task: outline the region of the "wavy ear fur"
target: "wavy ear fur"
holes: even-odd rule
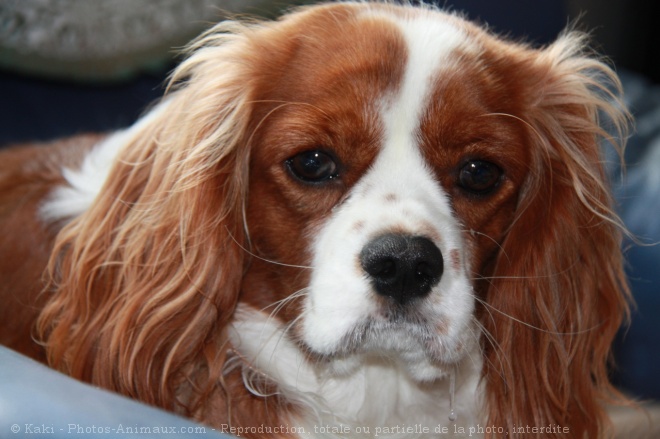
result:
[[[223,363],[222,330],[234,312],[244,265],[241,246],[244,240],[243,213],[247,187],[249,151],[247,131],[251,110],[250,81],[244,56],[247,40],[238,24],[224,23],[215,27],[191,46],[192,55],[174,72],[169,93],[137,133],[124,146],[99,196],[85,213],[71,221],[59,234],[49,268],[53,291],[37,325],[52,365],[76,377],[168,409],[192,413],[201,401],[189,400],[189,394],[202,395],[210,390],[209,369]]]
[[[520,197],[517,216],[502,245],[488,291],[482,320],[490,341],[485,343],[486,355],[484,374],[487,397],[488,425],[505,426],[515,433],[515,427],[556,425],[569,428],[571,437],[599,438],[606,420],[602,404],[620,398],[608,381],[608,363],[611,341],[628,312],[627,302],[629,294],[624,273],[620,246],[621,224],[614,212],[599,155],[600,141],[606,139],[618,145],[599,124],[607,119],[620,140],[625,138],[629,117],[619,99],[620,85],[614,74],[605,64],[583,55],[583,38],[577,33],[567,33],[554,44],[537,54],[530,63],[537,81],[532,91],[537,97],[525,117],[530,129],[531,151],[530,176]],[[543,438],[567,437],[560,432],[539,434]]]

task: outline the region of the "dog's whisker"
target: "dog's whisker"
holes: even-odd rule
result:
[[[284,263],[264,258],[252,252],[237,241],[235,237],[228,231],[230,237],[239,248],[252,257],[253,257],[267,263],[279,266],[291,268],[306,269],[312,270],[314,267],[310,266],[306,266],[291,264]]]
[[[510,315],[503,311],[502,311],[491,305],[486,301],[474,295],[476,301],[477,301],[490,311],[491,310],[508,318],[509,319],[529,328],[543,333],[554,335],[579,335],[588,333],[598,329],[598,328],[602,326],[602,322],[591,327],[578,331],[554,331],[546,329],[536,326]]]
[[[496,239],[485,233],[483,233],[473,229],[464,229],[463,232],[475,236],[477,235],[486,237],[487,238],[495,244],[500,250],[505,257],[510,261],[510,259],[506,252],[506,251],[502,245]]]
[[[510,367],[510,359],[505,355],[497,355],[497,358],[500,363],[499,366],[494,364],[491,359],[487,356],[482,356],[482,360],[491,366],[492,370],[496,371],[497,373],[504,382],[506,382],[506,377],[503,361],[506,361],[508,367]],[[479,320],[473,317],[474,324],[478,327],[488,343],[490,344],[495,351],[501,351],[501,349],[498,342],[495,338],[483,325]],[[473,336],[478,337],[474,333]]]
[[[302,297],[305,297],[308,293],[308,287],[305,287],[290,295],[282,299],[272,303],[262,309],[262,311],[266,311],[270,308],[273,308],[269,314],[269,319],[275,318],[280,311],[286,306],[292,302]]]

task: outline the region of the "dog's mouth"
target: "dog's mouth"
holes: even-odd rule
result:
[[[433,327],[426,318],[415,312],[403,307],[392,307],[380,315],[367,317],[356,325],[353,329],[344,336],[338,350],[339,354],[347,355],[357,353],[386,352],[405,352],[411,348],[411,343],[425,348],[439,343],[440,337],[438,329],[442,324]]]
[[[439,318],[429,319],[418,312],[407,307],[390,307],[379,315],[366,317],[345,334],[332,352],[319,353],[299,338],[298,339],[308,353],[319,364],[326,364],[337,374],[348,374],[367,362],[400,367],[406,370],[417,381],[427,381],[444,377],[451,366],[464,358],[474,337],[452,337],[448,335],[449,326],[448,319]]]

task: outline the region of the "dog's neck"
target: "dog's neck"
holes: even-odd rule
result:
[[[479,422],[479,408],[481,357],[478,352],[471,353],[455,367],[455,386],[454,409],[457,421],[450,421],[450,375],[430,382],[417,382],[389,355],[362,355],[342,361],[311,361],[291,339],[281,324],[276,320],[246,307],[240,307],[229,335],[237,356],[236,366],[245,368],[243,375],[247,389],[254,389],[253,378],[265,378],[277,384],[281,396],[306,410],[299,419],[290,420],[291,425],[298,425],[313,437],[376,437],[400,438],[460,436],[461,430],[468,435]]]

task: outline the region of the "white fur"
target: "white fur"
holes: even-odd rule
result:
[[[167,102],[163,101],[130,127],[113,133],[94,146],[84,159],[80,169],[72,169],[66,168],[61,171],[68,185],[56,188],[40,209],[41,218],[47,222],[53,222],[78,216],[87,210],[100,192],[121,149],[146,126],[165,110]]]
[[[278,389],[287,400],[307,408],[306,416],[287,420],[288,425],[304,428],[306,433],[300,437],[345,438],[363,438],[376,437],[399,438],[462,437],[453,433],[461,428],[467,433],[478,423],[478,409],[475,401],[479,392],[480,355],[474,351],[457,365],[455,410],[459,415],[457,423],[449,422],[448,380],[421,383],[413,379],[405,369],[394,366],[388,359],[372,357],[362,363],[360,369],[344,375],[335,373],[329,364],[310,362],[277,321],[247,306],[239,305],[229,336],[234,348],[252,369],[245,370],[244,380],[249,388],[258,387],[252,384],[262,376],[278,383]],[[425,426],[430,430],[423,434],[386,434],[384,428],[394,429],[405,427]],[[349,433],[335,434],[338,427],[348,429]],[[449,433],[439,433],[444,426]]]

